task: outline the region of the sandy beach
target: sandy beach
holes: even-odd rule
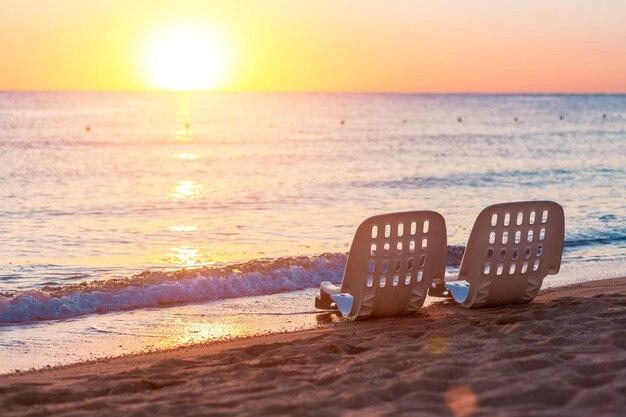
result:
[[[281,334],[87,363],[2,377],[0,381],[0,407],[3,416],[74,415],[351,415],[556,416],[623,416],[626,412],[626,278],[597,281],[545,290],[529,305],[472,310],[445,303],[426,308],[414,316],[352,323],[343,321],[331,327],[295,333]]]

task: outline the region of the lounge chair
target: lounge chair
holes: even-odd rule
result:
[[[478,216],[471,232],[461,264],[457,281],[451,282],[447,281],[443,284],[453,298],[465,307],[495,306],[513,303],[528,303],[537,295],[546,276],[558,273],[560,266],[563,247],[564,231],[564,212],[560,205],[551,201],[529,201],[498,204],[487,207]],[[429,295],[437,295],[441,293],[435,284]]]
[[[412,313],[421,307],[423,303],[433,279],[443,279],[445,271],[446,243],[447,236],[444,217],[434,211],[411,211],[374,216],[364,221],[357,229],[348,257],[341,285],[334,285],[329,281],[321,282],[320,293],[316,298],[315,306],[320,309],[338,309],[342,315],[352,320],[368,318],[388,317]]]

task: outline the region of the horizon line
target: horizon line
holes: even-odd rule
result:
[[[626,95],[626,90],[613,92],[603,91],[499,91],[495,92],[481,91],[386,91],[382,90],[356,91],[347,90],[343,91],[329,90],[315,91],[317,90],[287,90],[283,91],[279,90],[192,90],[188,91],[157,89],[40,89],[22,89],[0,88],[0,93],[112,93],[135,93],[176,94],[326,94],[331,95],[335,94],[392,95]]]

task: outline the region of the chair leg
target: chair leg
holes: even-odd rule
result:
[[[448,290],[443,282],[439,283],[437,283],[433,282],[432,286],[429,288],[428,295],[432,297],[448,298],[452,297],[452,296],[449,290]]]
[[[335,305],[333,300],[330,298],[330,294],[320,290],[320,295],[316,296],[315,303],[315,308],[319,309],[328,310],[332,310],[337,309],[336,305]]]

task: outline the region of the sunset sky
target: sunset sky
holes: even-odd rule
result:
[[[136,0],[77,1],[71,0],[0,0],[0,89],[23,90],[139,90],[298,91],[411,92],[626,92],[626,1],[564,1],[515,0],[507,1],[336,0],[174,1]]]

